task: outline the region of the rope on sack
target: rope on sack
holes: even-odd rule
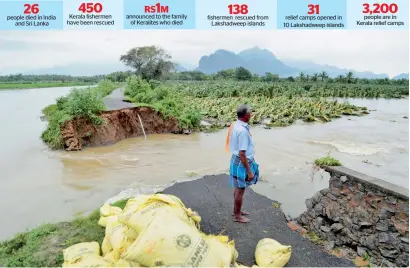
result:
[[[139,119],[140,124],[145,138],[145,141],[147,137],[146,136],[144,128],[142,121],[142,120],[139,114],[137,114]]]

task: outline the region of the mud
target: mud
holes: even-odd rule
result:
[[[75,151],[80,150],[85,147],[101,146],[108,145],[127,138],[140,136],[144,135],[138,115],[140,116],[143,124],[146,135],[150,134],[171,133],[177,133],[181,132],[178,126],[178,120],[171,118],[165,120],[163,116],[151,108],[145,107],[137,107],[133,108],[127,108],[119,110],[103,112],[100,116],[104,119],[105,123],[97,126],[93,125],[89,119],[85,118],[75,119],[67,122],[62,126],[61,131],[66,151]]]

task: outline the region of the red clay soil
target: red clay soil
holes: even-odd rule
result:
[[[177,119],[171,118],[165,120],[162,115],[151,108],[143,107],[136,107],[104,112],[100,115],[105,121],[104,125],[94,126],[89,119],[84,118],[72,120],[67,122],[62,126],[61,131],[66,151],[73,151],[80,150],[84,147],[89,146],[99,146],[108,145],[127,138],[144,135],[141,126],[138,116],[138,114],[141,118],[144,128],[146,134],[171,133],[180,132]]]

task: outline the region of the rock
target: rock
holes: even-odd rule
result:
[[[381,265],[378,266],[387,267],[396,267],[396,266],[395,264],[391,262],[386,259],[383,258],[382,261]],[[378,267],[377,265],[376,267]]]
[[[313,220],[313,224],[316,230],[320,230],[320,228],[322,225],[324,221],[325,220],[321,217],[318,217]]]
[[[348,180],[346,176],[341,176],[340,179],[342,182],[343,183],[347,181]]]
[[[395,209],[385,206],[386,207],[382,207],[380,211],[379,218],[382,219],[386,219],[390,218],[394,215],[395,211]]]
[[[394,227],[400,234],[405,235],[409,232],[409,226],[408,222],[404,221],[394,220],[392,221],[394,226]]]
[[[326,194],[330,193],[330,189],[328,188],[324,188],[326,189],[322,189],[320,192],[323,196],[328,195]]]
[[[204,126],[209,127],[207,126],[212,126],[212,124],[204,120],[201,120],[200,122],[200,126]]]
[[[380,233],[378,234],[379,236],[379,240],[377,240],[381,243],[389,243],[391,239],[390,238],[389,234],[385,232]]]
[[[310,211],[309,209],[309,215],[311,218],[315,218],[316,216],[315,212],[312,208]]]
[[[364,228],[369,227],[374,225],[370,222],[360,222],[360,227]]]
[[[409,239],[407,238],[402,237],[401,239],[400,237],[400,240],[406,243],[409,243]]]
[[[366,222],[370,222],[372,218],[369,213],[365,208],[361,207],[357,207],[354,212],[354,214],[357,218],[359,221],[357,222],[362,222],[360,221]]]
[[[390,261],[385,259],[386,258],[383,258],[380,265],[376,265],[375,267],[396,267],[396,265]]]
[[[399,206],[399,210],[401,211],[405,214],[406,214],[407,217],[409,217],[409,203],[407,202],[402,202],[404,203],[400,203]]]
[[[186,135],[187,135],[191,134],[191,131],[189,130],[183,130],[183,134]]]
[[[376,225],[376,230],[378,230],[384,232],[388,231],[389,227],[389,224],[388,220],[379,220],[379,221]]]
[[[313,197],[313,199],[312,197],[314,203],[316,203],[316,204],[320,202],[321,198],[323,197],[321,193],[319,192],[317,192]]]
[[[372,250],[376,249],[376,236],[375,234],[371,234],[373,235],[365,236],[361,237],[360,240],[360,244],[367,248],[371,249]]]
[[[359,238],[350,230],[346,228],[343,228],[342,231],[342,233],[346,235],[349,238],[354,241],[359,241]],[[347,244],[350,242],[345,243]]]
[[[351,218],[349,216],[345,215],[341,217],[341,222],[342,222],[344,226],[350,226],[353,222]]]
[[[325,249],[329,251],[334,249],[335,245],[335,241],[330,241],[326,243],[325,248]]]
[[[409,119],[409,117],[407,116],[403,116],[404,119]]]
[[[396,260],[395,263],[396,263],[398,267],[409,267],[409,254],[406,252],[402,253],[400,255]]]
[[[338,218],[339,212],[339,206],[335,204],[331,204],[325,208],[326,215],[328,218],[332,220],[336,218],[337,216]]]
[[[308,209],[312,209],[314,205],[311,199],[307,199],[305,200],[305,204],[307,208]]]
[[[339,197],[340,195],[340,189],[334,188],[332,189],[331,190],[331,194],[335,196],[335,197]]]
[[[365,190],[364,186],[362,184],[358,184],[358,190],[362,192],[366,191]]]
[[[383,192],[379,191],[378,191],[374,194],[377,196],[382,197],[386,197],[386,196]]]
[[[333,178],[332,182],[332,186],[336,188],[341,188],[343,183],[342,182],[340,178],[334,177],[336,178]]]
[[[391,196],[389,196],[386,202],[387,203],[391,205],[396,205],[397,203],[397,199]]]
[[[335,223],[331,225],[331,230],[334,232],[338,232],[342,229],[343,229],[344,226],[342,224],[338,223]]]
[[[316,215],[317,216],[323,215],[323,206],[321,204],[317,204],[314,208]]]
[[[333,195],[330,193],[329,193],[325,196],[328,198],[332,200],[333,201],[337,201],[337,198]]]
[[[398,250],[394,249],[388,250],[390,249],[379,248],[380,251],[382,256],[393,259],[397,257],[398,256],[400,252]]]
[[[359,191],[358,191],[356,195],[355,196],[355,202],[357,202],[357,203],[361,201],[364,195],[364,193]]]
[[[402,252],[409,252],[409,244],[408,242],[406,243],[401,242],[399,247]]]
[[[331,229],[329,227],[325,226],[321,226],[320,228],[323,232],[327,233],[330,232]]]
[[[357,254],[362,257],[364,257],[367,253],[366,248],[361,247],[357,247]]]

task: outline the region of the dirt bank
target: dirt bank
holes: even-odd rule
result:
[[[143,136],[143,132],[138,115],[141,117],[142,122],[146,134],[171,133],[179,132],[178,122],[175,118],[164,119],[162,115],[151,108],[145,107],[136,107],[134,108],[127,108],[119,110],[103,112],[100,116],[104,119],[105,123],[98,126],[93,125],[89,119],[84,118],[72,120],[67,122],[62,126],[61,131],[63,138],[65,149],[69,151],[81,150],[84,146],[99,146],[111,144],[130,137]]]

